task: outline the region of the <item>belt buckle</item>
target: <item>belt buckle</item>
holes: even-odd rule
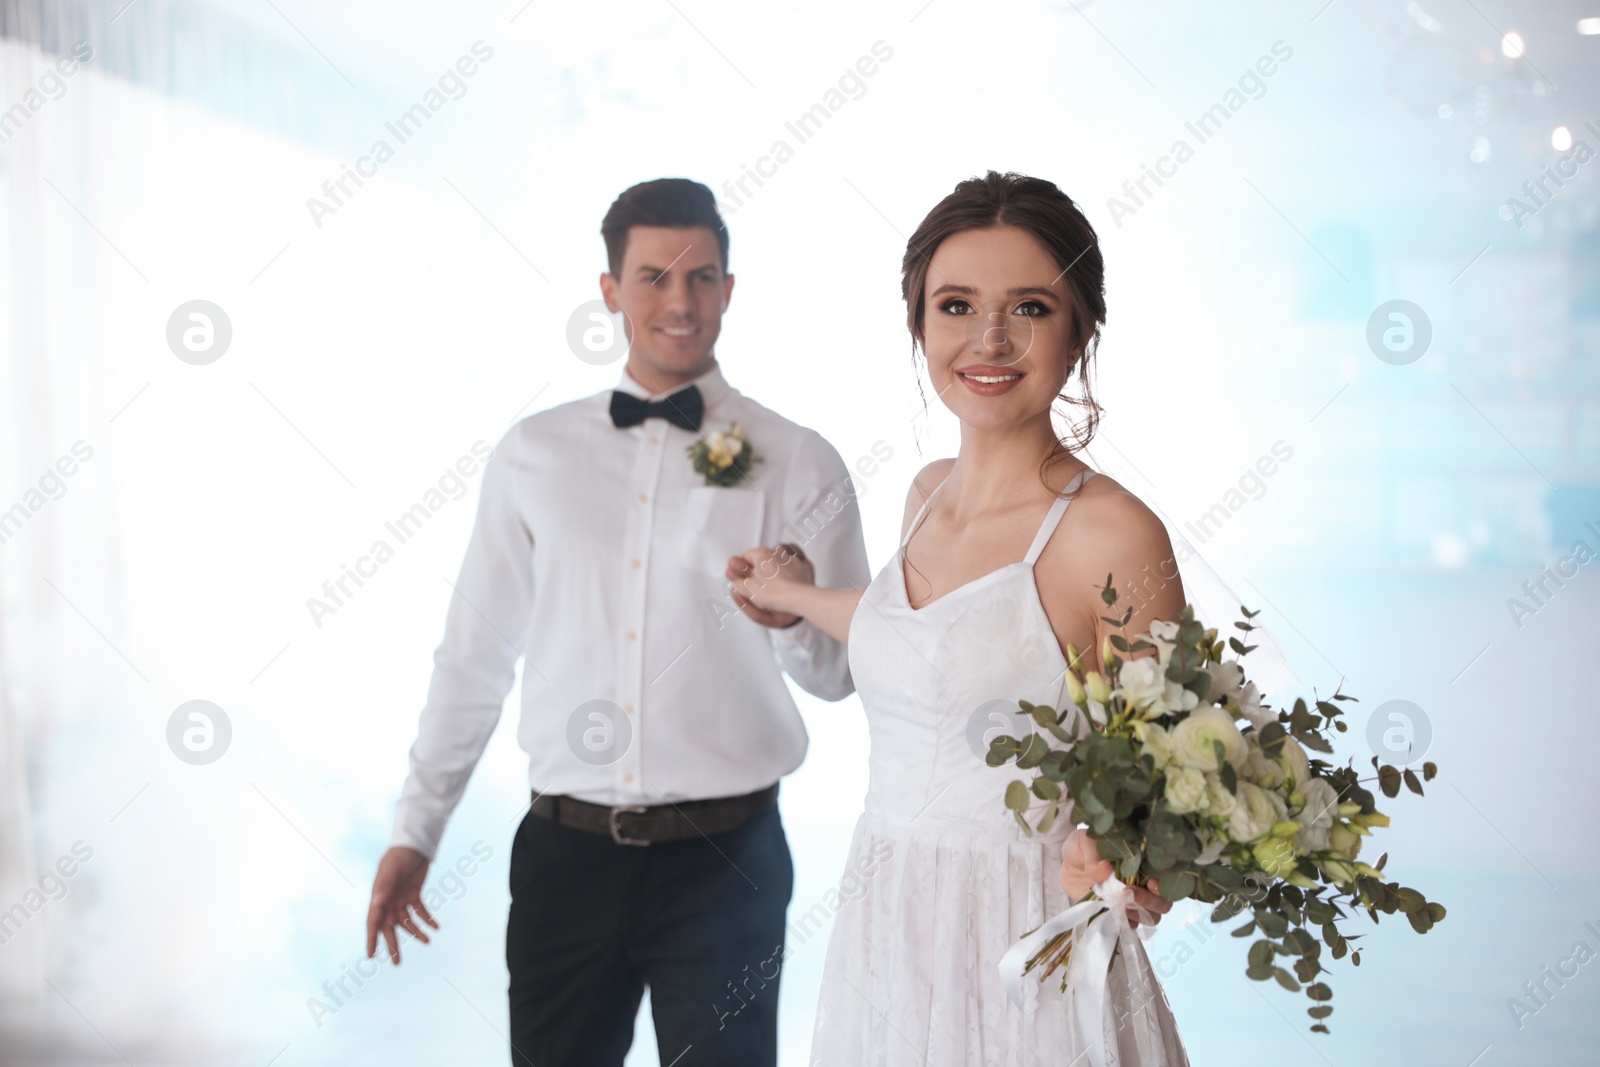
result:
[[[648,811],[648,807],[636,805],[619,805],[609,808],[609,826],[610,834],[614,842],[620,845],[647,846],[653,843],[648,840],[625,837],[620,831],[619,818],[622,814],[628,813],[643,814]]]

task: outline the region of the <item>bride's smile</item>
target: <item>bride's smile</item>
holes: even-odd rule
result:
[[[983,365],[972,365],[965,367],[957,368],[954,373],[966,388],[979,395],[993,396],[1005,393],[1024,377],[1023,372],[999,372]]]

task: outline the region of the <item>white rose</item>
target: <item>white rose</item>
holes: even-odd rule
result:
[[[1214,740],[1223,743],[1225,760],[1236,766],[1245,759],[1249,747],[1228,713],[1216,707],[1208,706],[1194,711],[1171,730],[1176,760],[1182,764],[1204,771],[1214,771],[1219,769],[1213,745]]]
[[[1227,825],[1230,837],[1236,842],[1250,843],[1266,835],[1274,823],[1287,817],[1287,806],[1282,798],[1275,793],[1267,791],[1247,781],[1237,783],[1236,806],[1228,818]]]
[[[1203,814],[1210,817],[1224,817],[1230,815],[1238,803],[1235,794],[1226,787],[1218,773],[1206,773],[1207,789],[1207,801]]]
[[[1169,809],[1176,814],[1185,814],[1197,811],[1206,803],[1208,796],[1206,776],[1202,772],[1191,767],[1181,766],[1168,770],[1165,795]]]
[[[1154,659],[1146,657],[1125,662],[1121,668],[1115,693],[1122,696],[1127,706],[1139,710],[1143,710],[1164,697],[1166,683],[1164,668]]]
[[[1241,687],[1244,681],[1244,671],[1237,661],[1228,661],[1216,664],[1207,664],[1203,669],[1212,679],[1207,699],[1213,703],[1237,702],[1241,694]]]
[[[1303,825],[1296,835],[1296,846],[1308,852],[1325,851],[1331,847],[1330,832],[1337,812],[1338,802],[1337,792],[1326,779],[1315,777],[1308,780],[1303,787],[1305,802],[1295,818]]]
[[[1290,782],[1290,792],[1304,785],[1310,777],[1309,759],[1306,752],[1293,737],[1285,737],[1279,759]]]
[[[1243,774],[1251,781],[1264,788],[1274,790],[1284,783],[1284,770],[1278,762],[1266,757],[1258,745],[1252,744],[1248,755],[1241,769]]]

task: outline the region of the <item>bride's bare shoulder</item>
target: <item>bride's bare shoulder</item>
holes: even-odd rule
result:
[[[1136,609],[1134,632],[1150,618],[1167,618],[1183,604],[1183,590],[1177,576],[1173,549],[1164,522],[1142,499],[1111,477],[1103,474],[1086,480],[1069,506],[1060,529],[1045,547],[1034,571],[1041,599],[1060,641],[1090,641],[1105,628],[1101,621],[1104,611],[1099,592],[1109,574],[1126,599],[1120,602]]]
[[[908,531],[911,522],[934,489],[940,484],[949,473],[956,460],[952,457],[934,461],[924,466],[914,478],[908,491],[902,522],[902,540]]]
[[[1100,474],[1085,481],[1067,510],[1072,532],[1070,537],[1053,539],[1047,549],[1065,550],[1055,553],[1057,561],[1070,567],[1102,571],[1109,566],[1152,563],[1172,556],[1172,547],[1164,524],[1158,515],[1138,496],[1109,475]]]

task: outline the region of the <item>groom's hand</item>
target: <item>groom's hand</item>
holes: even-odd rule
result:
[[[401,962],[396,927],[403,928],[424,944],[429,942],[428,936],[415,922],[411,912],[413,908],[422,920],[436,930],[439,926],[422,901],[421,891],[430,861],[419,852],[407,847],[391,847],[382,858],[374,881],[367,923],[367,939],[366,954],[369,959],[375,954],[379,934],[383,937],[392,963],[397,965]]]

